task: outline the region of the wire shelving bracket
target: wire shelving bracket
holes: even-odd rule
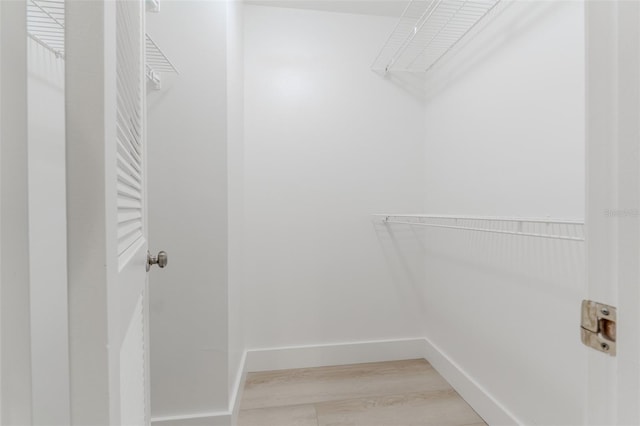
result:
[[[159,0],[145,0],[146,7],[146,11],[156,13],[160,11],[160,5]]]
[[[405,9],[396,26],[377,56],[372,65],[372,69],[388,72],[392,70],[419,72],[427,72],[437,63],[488,16],[501,0],[411,0]]]
[[[411,226],[427,227],[492,233],[519,236],[574,241],[584,241],[584,221],[572,219],[542,218],[509,217],[471,216],[432,215],[405,215],[378,214],[372,215],[385,224],[399,224]]]
[[[27,36],[53,53],[58,58],[64,59],[65,53],[65,15],[64,0],[27,0]],[[147,78],[155,89],[160,89],[160,73],[178,73],[176,68],[153,40],[146,33],[145,38],[145,50],[146,64],[145,73]],[[159,6],[158,0],[147,0],[147,7],[157,10]]]
[[[161,88],[160,73],[170,73],[179,74],[176,68],[158,46],[147,33],[145,37],[146,74],[147,78],[152,85],[154,89],[158,90]]]

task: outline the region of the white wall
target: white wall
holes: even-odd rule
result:
[[[227,174],[226,129],[227,125],[226,76],[226,4],[222,2],[182,1],[162,1],[160,14],[147,14],[147,30],[180,71],[179,76],[163,75],[163,90],[150,93],[148,99],[149,242],[152,251],[167,250],[170,264],[163,270],[156,268],[150,273],[151,393],[152,418],[157,419],[173,416],[214,414],[228,409],[227,276]]]
[[[233,407],[235,397],[240,390],[243,361],[243,355],[246,348],[244,322],[243,288],[244,284],[244,121],[244,26],[243,3],[239,1],[229,1],[227,8],[227,135],[228,188],[229,264],[228,298],[229,322],[229,407]]]
[[[28,104],[29,202],[31,301],[31,313],[33,420],[34,424],[69,425],[69,376],[67,298],[65,143],[64,90],[64,61],[30,39],[28,49]]]
[[[2,408],[1,424],[30,424],[32,420],[31,355],[30,325],[28,209],[27,90],[27,67],[26,10],[24,1],[0,2],[0,105],[0,193],[1,197],[0,228],[0,253],[2,266],[0,278],[0,314],[1,366],[0,396]]]
[[[515,2],[448,64],[430,76],[427,85],[425,176],[425,212],[444,214],[584,218],[584,42],[583,5],[578,2]],[[583,424],[585,356],[578,332],[580,302],[584,294],[584,243],[524,238],[438,229],[424,233],[426,281],[420,291],[424,305],[425,335],[523,424]],[[396,226],[392,232],[407,232]]]
[[[414,282],[396,282],[388,268],[370,213],[421,211],[424,182],[422,81],[402,77],[391,80],[372,72],[369,66],[397,20],[392,18],[245,5],[245,303],[247,342],[249,349],[312,344],[326,344],[411,337],[421,334],[419,311],[412,300]]]
[[[152,94],[149,101],[150,237],[153,250],[166,249],[171,257],[169,269],[151,274],[152,319],[152,409],[155,418],[225,410],[239,370],[242,350],[408,338],[425,336],[511,414],[525,424],[577,424],[582,422],[584,355],[576,332],[579,305],[584,283],[584,249],[581,243],[520,239],[438,230],[424,232],[405,227],[373,225],[369,214],[379,212],[582,217],[584,208],[584,75],[582,7],[579,3],[523,2],[510,6],[488,29],[425,81],[399,72],[386,77],[370,72],[370,63],[397,20],[391,18],[244,5],[244,23],[237,9],[210,3],[164,1],[161,14],[149,16],[149,30],[179,67],[181,76],[165,79],[163,91]],[[228,259],[224,231],[229,214]],[[228,267],[229,291],[225,286]]]
[[[408,76],[394,73],[388,80],[368,71],[370,63],[396,20],[392,19],[312,11],[246,6],[245,37],[245,206],[246,326],[249,349],[424,336],[511,415],[525,424],[579,424],[583,422],[585,354],[577,334],[580,300],[584,293],[584,244],[438,230],[423,231],[401,226],[371,226],[367,215],[374,212],[420,212],[468,215],[502,215],[580,218],[584,215],[584,36],[582,4],[574,2],[517,2],[504,9],[486,30],[431,74],[422,92]]]
[[[517,2],[507,8],[471,43],[427,82],[428,101],[426,120],[427,137],[426,194],[427,209],[434,211],[487,215],[553,216],[582,218],[584,214],[584,32],[582,5],[578,2]]]

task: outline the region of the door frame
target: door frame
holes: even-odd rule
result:
[[[105,188],[111,183],[106,181],[105,158],[105,140],[115,141],[115,108],[105,109],[106,102],[115,104],[115,63],[116,59],[115,2],[73,0],[65,3],[65,85],[66,109],[67,245],[70,379],[70,410],[71,424],[113,424],[119,417],[119,401],[108,398],[119,385],[118,371],[109,361],[118,358],[108,344],[118,324],[109,323],[109,305],[117,302],[117,295],[108,287],[109,274],[114,266],[109,264],[111,246],[104,245],[105,233],[113,226],[106,214]]]
[[[32,424],[30,303],[29,259],[27,137],[27,52],[26,1],[22,0],[0,1],[0,199],[0,378],[0,424]]]
[[[640,152],[640,3],[633,1],[613,1],[587,0],[585,6],[586,64],[586,240],[587,299],[618,307],[616,357],[586,348],[588,355],[586,423],[590,425],[640,424]]]
[[[122,140],[117,142],[129,129],[118,131],[118,115],[123,120],[132,119],[135,108],[122,98],[138,96],[135,88],[118,85],[137,73],[139,78],[140,119],[144,128],[144,13],[143,0],[134,0],[138,9],[133,19],[122,15],[133,2],[68,0],[65,5],[65,53],[67,205],[67,242],[71,424],[119,424],[126,420],[135,424],[148,423],[148,391],[147,342],[134,339],[148,339],[143,318],[147,317],[146,291],[147,279],[145,268],[147,260],[146,224],[143,217],[140,222],[142,236],[124,248],[118,246],[118,236],[128,237],[132,230],[120,227],[133,219],[120,219],[118,198],[124,194],[131,197],[132,192],[119,186],[118,167],[123,167],[117,157]],[[121,43],[139,41],[139,64],[127,64],[132,53],[117,50]],[[140,175],[141,197],[145,197],[143,152]],[[140,358],[123,351],[125,347],[129,350],[140,350]],[[129,40],[128,31],[138,32]],[[132,318],[141,318],[139,323],[132,323]],[[141,212],[145,213],[143,198]],[[133,151],[127,151],[133,160]],[[143,139],[145,131],[139,129]],[[143,365],[136,365],[139,358]]]

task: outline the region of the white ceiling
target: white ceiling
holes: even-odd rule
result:
[[[319,10],[333,12],[400,17],[410,0],[245,0],[245,4],[279,7]]]

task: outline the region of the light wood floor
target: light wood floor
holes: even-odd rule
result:
[[[486,424],[473,410],[425,360],[408,360],[387,362],[254,373],[249,373],[242,398],[238,426],[437,426],[478,426]]]

